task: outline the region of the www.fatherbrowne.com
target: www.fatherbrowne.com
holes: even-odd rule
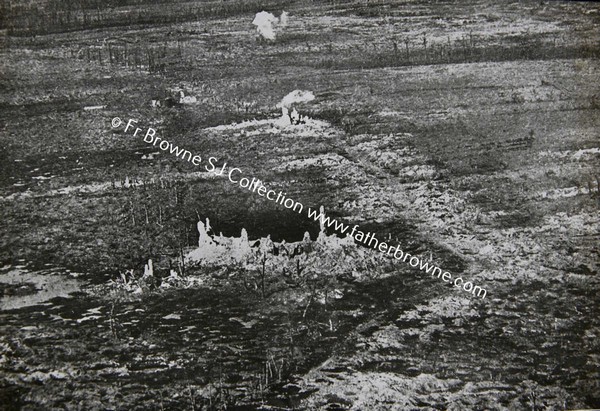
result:
[[[359,225],[354,225],[349,234],[356,241],[373,248],[377,249],[381,252],[393,257],[404,262],[408,262],[411,267],[418,267],[422,271],[433,276],[438,275],[436,276],[446,282],[452,282],[454,286],[462,288],[463,290],[484,298],[487,294],[486,290],[469,282],[465,282],[461,277],[457,277],[452,281],[452,275],[433,264],[424,261],[420,258],[404,252],[397,246],[390,246],[386,243],[378,240],[373,233],[364,233],[357,229]],[[320,221],[324,226],[331,228],[333,226],[335,230],[343,234],[349,230],[349,226],[334,219],[327,218],[322,209],[317,215],[317,210],[313,210],[309,207],[308,212],[308,216],[316,221]]]
[[[439,267],[416,256],[404,252],[397,246],[391,246],[384,242],[380,242],[373,233],[365,233],[357,229],[359,225],[350,226],[326,216],[323,209],[319,211],[308,208],[308,217],[320,222],[324,227],[332,228],[342,234],[350,235],[356,241],[406,263],[426,273],[437,277],[454,286],[484,299],[488,293],[485,289],[468,281],[464,281],[461,277],[453,278],[449,272],[445,272]],[[230,182],[295,211],[301,214],[305,207],[299,202],[286,197],[284,193],[267,189],[260,180],[255,178],[250,179],[245,177],[236,179],[244,174],[240,168],[227,168],[227,162],[217,168],[218,159],[214,157],[209,157],[204,167],[207,172],[211,172],[222,177],[228,169],[227,176]],[[193,154],[187,150],[182,149],[167,140],[155,136],[157,131],[149,127],[143,137],[145,142],[159,148],[164,151],[168,151],[185,160],[187,155],[187,160],[197,167],[203,163],[202,156]],[[134,126],[137,121],[130,119],[127,124],[124,131],[135,128],[133,137],[143,130]],[[120,126],[121,121],[118,117],[113,119],[112,125],[116,128]]]

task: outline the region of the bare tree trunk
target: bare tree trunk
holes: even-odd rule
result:
[[[184,252],[181,244],[181,242],[179,246],[180,256],[180,273],[182,277],[184,277],[186,269],[185,264]]]
[[[130,211],[132,219],[133,226],[136,226],[135,215],[134,211],[134,207],[132,201],[130,201]]]
[[[265,296],[265,272],[266,258],[266,254],[263,253],[262,267],[261,282],[261,291],[262,297],[264,300]]]

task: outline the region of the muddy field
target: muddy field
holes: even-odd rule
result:
[[[269,409],[388,410],[560,410],[600,408],[600,220],[600,6],[590,2],[386,1],[262,2],[108,2],[10,1],[0,8],[0,214],[0,409],[171,410]],[[206,172],[111,125],[112,118],[131,119],[181,147],[239,168],[314,210],[323,206],[329,215],[361,229],[487,289],[485,298],[474,296],[365,246],[342,244],[333,230],[322,231],[315,221]],[[197,224],[209,218],[216,239],[244,245],[246,230],[254,255],[268,243],[272,251],[241,262],[235,250],[208,258]],[[283,127],[279,101],[295,89],[311,91],[315,99],[295,107],[307,121]],[[273,41],[261,39],[251,21],[262,10],[290,16]]]

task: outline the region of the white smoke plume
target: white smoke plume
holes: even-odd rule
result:
[[[280,26],[282,27],[286,27],[288,23],[289,14],[287,12],[283,11],[279,19],[280,21]]]
[[[282,109],[282,116],[277,120],[276,124],[280,127],[284,128],[291,125],[305,124],[309,119],[308,117],[300,115],[296,109],[297,108],[291,107],[295,104],[309,102],[315,99],[315,97],[313,93],[309,91],[295,90],[294,91],[285,96],[280,103],[278,103],[276,107]]]
[[[277,104],[277,108],[284,108],[282,107],[290,108],[294,104],[298,103],[302,103],[311,101],[315,99],[315,97],[313,93],[309,91],[298,90],[294,90],[283,98],[281,102]]]
[[[287,12],[283,11],[280,18],[275,17],[272,13],[262,11],[257,13],[252,23],[253,25],[257,26],[257,32],[264,38],[270,40],[275,40],[276,36],[276,27],[278,26],[282,28],[288,25],[289,14]]]
[[[260,11],[262,12],[257,13],[252,23],[253,25],[257,26],[257,30],[260,35],[266,39],[271,40],[275,40],[276,33],[275,35],[274,27],[280,20],[272,14],[264,11]]]

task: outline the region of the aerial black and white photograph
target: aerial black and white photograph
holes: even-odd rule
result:
[[[271,410],[385,411],[398,410],[591,411],[600,407],[600,3],[590,1],[493,0],[0,0],[0,410],[164,411]]]

